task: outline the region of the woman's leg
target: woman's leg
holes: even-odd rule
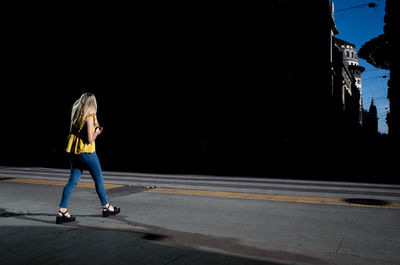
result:
[[[87,163],[88,169],[95,183],[95,188],[101,202],[102,206],[104,206],[108,204],[108,202],[105,189],[104,187],[102,171],[98,157],[96,153],[95,152],[93,153],[88,153],[82,154],[85,158],[85,162]]]
[[[75,186],[79,183],[81,175],[82,175],[82,170],[75,158],[71,158],[71,171],[69,179],[63,190],[62,198],[59,206],[64,209],[68,208],[68,204],[70,196]]]

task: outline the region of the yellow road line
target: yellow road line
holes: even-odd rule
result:
[[[353,203],[346,202],[345,200],[338,198],[315,197],[311,196],[278,195],[235,192],[218,191],[202,190],[180,189],[166,188],[156,188],[150,190],[144,191],[149,193],[172,194],[186,195],[199,196],[204,196],[241,199],[260,200],[287,202],[309,203],[314,204],[338,205],[349,206],[367,207],[382,208],[387,208],[400,209],[400,202],[394,201],[389,202],[385,205],[369,205]]]
[[[66,181],[50,180],[39,179],[19,178],[15,178],[13,179],[0,179],[1,182],[25,183],[32,184],[50,185],[55,186],[64,186],[66,183]],[[82,182],[82,181],[78,183],[77,187],[80,188],[94,188],[95,186],[93,182]],[[105,184],[104,183],[105,189],[109,189],[123,186],[124,185],[110,184]]]
[[[383,205],[370,205],[351,203],[339,198],[332,198],[322,197],[306,196],[284,195],[261,194],[255,193],[234,192],[203,190],[182,189],[166,188],[156,188],[145,191],[150,193],[171,194],[175,194],[197,196],[203,196],[227,198],[245,199],[254,200],[264,200],[286,202],[311,203],[312,204],[340,205],[347,206],[370,207],[377,208],[385,208],[400,209],[400,201],[386,201],[387,204]],[[66,181],[51,180],[20,178],[14,178],[12,179],[0,179],[0,182],[25,183],[32,184],[50,185],[57,186],[65,186]],[[95,187],[93,182],[81,182],[76,186],[80,188],[93,188]],[[123,186],[125,185],[113,184],[104,184],[106,190]]]

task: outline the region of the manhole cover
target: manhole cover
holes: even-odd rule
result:
[[[354,198],[349,198],[344,200],[348,203],[355,204],[366,205],[381,206],[386,205],[389,203],[383,200],[376,199],[372,199]]]

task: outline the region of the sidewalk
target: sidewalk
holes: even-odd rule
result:
[[[209,194],[178,189],[173,192],[136,187],[116,190],[108,189],[107,193],[111,203],[122,208],[121,215],[109,218],[101,218],[101,207],[93,187],[83,185],[75,189],[71,197],[69,211],[77,217],[77,222],[61,225],[54,224],[63,185],[51,185],[0,181],[0,264],[172,264],[329,264],[352,265],[357,264],[370,265],[374,264],[385,265],[400,264],[400,230],[398,226],[400,210],[396,208],[358,206],[273,200],[256,198],[261,194],[245,194],[254,198],[230,197],[225,193],[212,190]]]
[[[12,264],[80,264],[84,265],[91,264],[239,264],[281,264],[240,257],[237,257],[227,254],[157,242],[164,236],[151,233],[136,231],[132,229],[119,231],[115,226],[120,226],[114,220],[107,220],[115,229],[109,227],[83,228],[71,225],[54,226],[46,213],[36,215],[25,215],[13,218],[13,224],[1,225],[0,232],[1,236],[0,253],[1,264],[5,265]],[[90,217],[78,216],[81,222],[89,221]]]
[[[94,209],[97,201],[91,189],[85,188],[76,188],[71,199],[70,209],[77,218],[77,222],[60,225],[55,225],[55,218],[57,210],[56,204],[49,201],[50,197],[57,198],[61,187],[14,183],[0,183],[0,198],[2,202],[8,199],[6,203],[0,204],[0,259],[2,265],[21,264],[137,264],[263,264],[285,264],[271,261],[262,257],[257,257],[252,249],[238,251],[235,255],[235,248],[245,247],[237,243],[233,240],[204,235],[173,231],[155,226],[139,224],[129,220],[136,214],[123,203],[121,215],[104,219],[101,215],[100,208]],[[32,197],[34,200],[18,199],[19,192]],[[230,243],[229,252],[223,250],[228,242]],[[271,253],[280,259],[281,253]],[[216,246],[208,248],[201,245]],[[244,251],[248,252],[247,256]]]

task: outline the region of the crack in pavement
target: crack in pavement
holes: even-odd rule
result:
[[[339,244],[338,248],[336,249],[335,253],[338,253],[339,249],[340,249],[345,238],[344,236]]]

